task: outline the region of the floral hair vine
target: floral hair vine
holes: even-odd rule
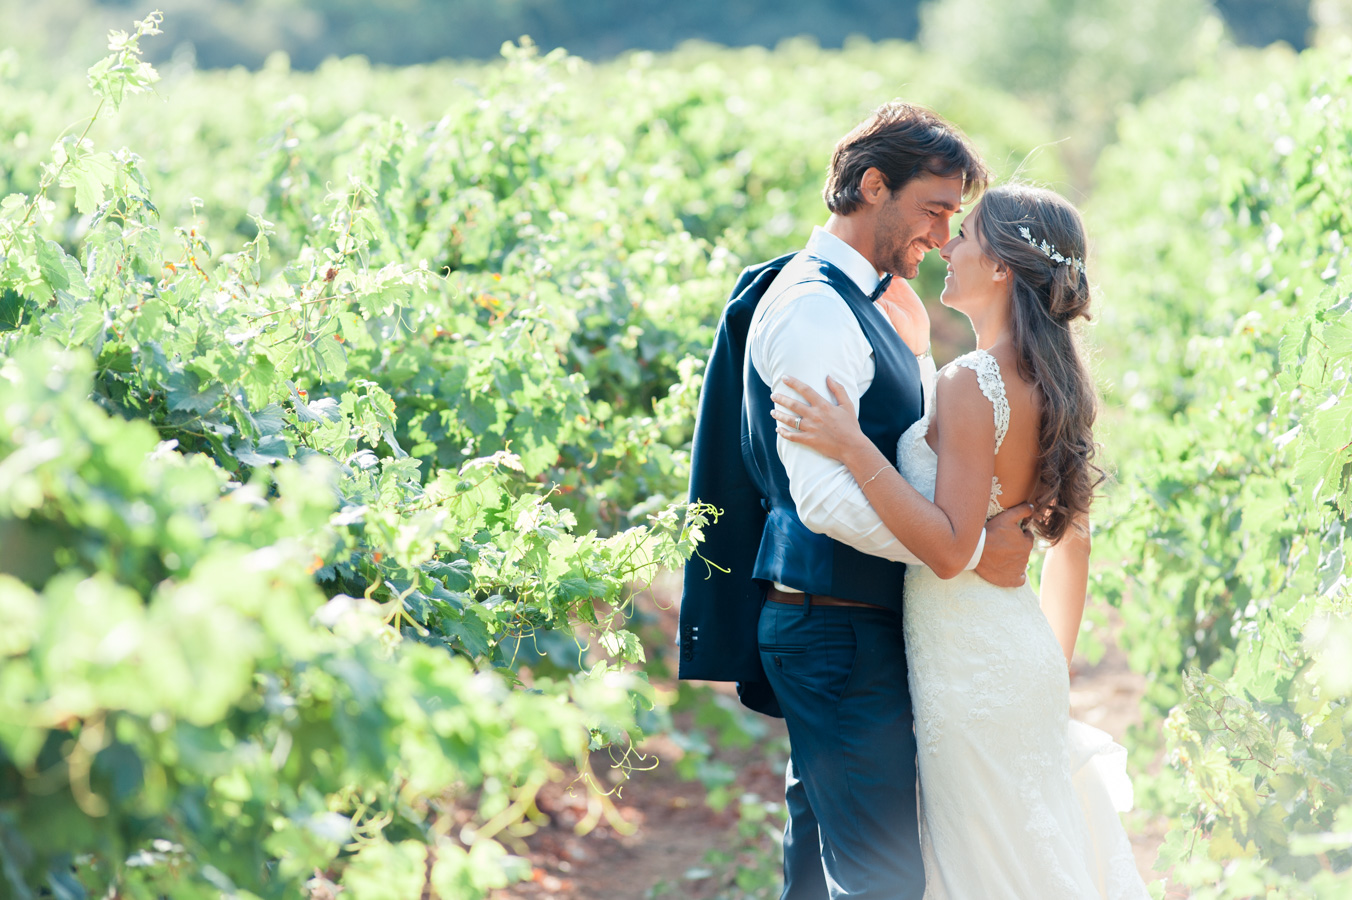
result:
[[[1071,266],[1082,274],[1086,272],[1085,263],[1081,260],[1063,256],[1055,247],[1044,240],[1039,242],[1032,237],[1030,229],[1026,226],[1019,226],[1020,233],[1025,241],[1057,264]]]

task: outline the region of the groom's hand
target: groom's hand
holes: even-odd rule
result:
[[[990,520],[985,527],[986,539],[981,559],[975,571],[978,576],[995,585],[1003,587],[1016,587],[1025,583],[1028,560],[1034,545],[1033,535],[1026,529],[1028,520],[1033,511],[1031,504],[1023,503],[1001,513]]]

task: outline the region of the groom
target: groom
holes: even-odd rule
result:
[[[924,108],[895,101],[883,106],[838,143],[823,192],[831,215],[802,251],[744,271],[723,314],[706,374],[693,448],[691,495],[723,510],[705,534],[701,557],[686,566],[680,625],[680,677],[735,681],[746,706],[786,718],[792,747],[786,775],[785,900],[920,898],[925,888],[917,826],[915,745],[901,622],[904,564],[919,562],[884,526],[842,464],[776,436],[770,396],[792,374],[828,396],[827,375],[846,387],[864,432],[892,460],[900,434],[923,414],[924,384],[934,365],[911,352],[876,302],[893,275],[914,279],[923,254],[948,242],[950,218],[987,184],[987,170],[965,138],[951,125]],[[1019,526],[1032,510],[1024,504],[989,522],[968,568],[995,584],[1021,585],[1033,541]]]

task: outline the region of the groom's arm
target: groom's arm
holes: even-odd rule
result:
[[[833,293],[823,291],[778,299],[750,336],[749,353],[759,376],[776,391],[799,396],[782,383],[786,375],[799,378],[829,398],[826,382],[828,375],[844,386],[857,410],[859,399],[872,383],[875,368],[871,348],[846,301]],[[919,564],[918,558],[885,526],[846,467],[838,461],[780,437],[776,446],[789,478],[791,492],[799,518],[808,529],[823,534],[866,553],[906,564]],[[985,537],[984,531],[967,569],[976,568],[981,558]]]

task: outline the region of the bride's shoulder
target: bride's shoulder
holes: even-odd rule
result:
[[[963,363],[961,357],[949,363],[940,370],[937,377],[935,402],[939,420],[949,424],[962,423],[963,427],[976,426],[979,430],[994,429],[990,413],[991,402],[988,396],[988,389],[984,389],[977,370]]]

